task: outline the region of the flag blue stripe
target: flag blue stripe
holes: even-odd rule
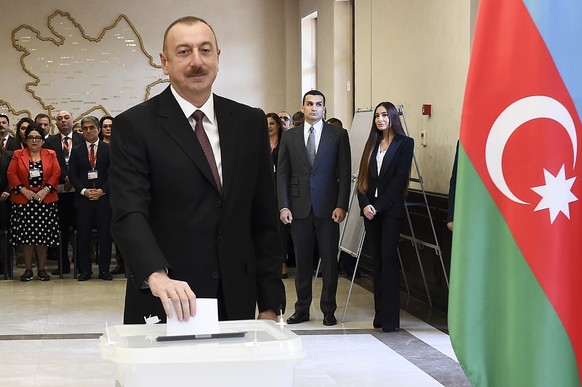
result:
[[[582,117],[582,1],[578,0],[523,0],[528,10],[548,48],[561,75],[577,109],[578,115]]]

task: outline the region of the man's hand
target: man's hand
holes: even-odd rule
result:
[[[376,209],[371,205],[367,205],[363,210],[363,213],[365,217],[369,220],[372,220],[374,217],[376,213]]]
[[[451,231],[453,231],[453,227],[454,223],[452,220],[451,222],[447,222],[447,228]]]
[[[344,209],[340,208],[336,208],[333,212],[332,214],[332,218],[335,222],[339,224],[340,223],[344,220],[346,216],[346,212]]]
[[[85,194],[89,199],[89,200],[94,201],[98,200],[105,194],[102,189],[98,188],[96,189],[86,189]]]
[[[0,195],[0,201],[5,201],[10,197],[10,193],[8,192],[2,192]]]
[[[286,225],[292,223],[293,217],[291,211],[288,209],[284,209],[280,211],[280,219],[282,223]]]
[[[187,283],[183,281],[173,280],[169,278],[165,270],[161,270],[153,273],[149,276],[147,282],[153,295],[159,298],[162,303],[165,312],[168,318],[173,317],[168,303],[172,302],[174,306],[178,320],[188,320],[191,316],[195,316],[196,312],[196,296]]]
[[[278,322],[278,319],[276,313],[272,310],[265,310],[267,311],[260,312],[258,316],[258,319],[272,320],[276,322]]]

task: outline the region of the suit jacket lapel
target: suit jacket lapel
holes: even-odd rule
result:
[[[186,153],[193,163],[202,173],[212,186],[215,186],[214,179],[206,158],[190,123],[172,94],[169,86],[160,95],[159,119],[162,130],[166,135],[173,139],[177,147]]]
[[[369,172],[373,177],[378,178],[377,159],[377,153],[379,149],[379,143],[377,143],[371,155],[370,159],[369,168],[368,168],[370,172]]]
[[[317,148],[316,157],[314,163],[313,168],[316,168],[321,161],[325,159],[325,155],[330,148],[332,142],[333,132],[332,128],[328,127],[327,123],[323,123],[321,136],[319,144]]]
[[[222,184],[223,198],[228,194],[234,173],[234,167],[236,163],[236,145],[238,142],[238,137],[240,133],[234,112],[226,105],[221,97],[214,95],[214,106],[220,141],[220,146],[222,170]]]
[[[26,175],[26,179],[21,182],[26,186],[28,186],[28,179],[30,172],[30,163],[29,165],[30,155],[28,149],[26,149],[21,152],[20,157],[20,161],[22,164],[26,172],[25,177]]]
[[[307,169],[310,170],[311,168],[307,154],[306,144],[305,143],[304,131],[304,127],[305,126],[301,125],[296,133],[294,141],[295,141],[297,149],[301,150],[303,155],[302,159]]]
[[[50,144],[54,146],[47,146],[47,148],[52,149],[56,152],[57,156],[57,158],[62,159],[64,162],[64,153],[62,148],[62,144],[61,135],[58,133],[54,135],[52,135],[48,138],[53,142]],[[47,140],[47,144],[48,142],[50,140]]]
[[[384,176],[390,164],[402,142],[402,136],[396,135],[398,136],[395,136],[386,153],[383,160],[379,178]]]
[[[105,149],[104,142],[100,140],[97,149],[95,167],[96,170],[104,169],[101,167],[104,161],[107,158],[106,154],[107,150]],[[102,172],[100,170],[99,174],[101,175]]]

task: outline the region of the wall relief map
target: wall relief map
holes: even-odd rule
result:
[[[155,63],[153,57],[146,51],[141,36],[127,16],[122,14],[110,25],[103,28],[99,36],[88,36],[82,27],[69,13],[58,10],[48,17],[48,28],[53,35],[43,36],[34,26],[23,24],[12,30],[12,46],[21,53],[20,62],[22,70],[30,77],[30,81],[23,85],[23,92],[29,93],[39,103],[38,110],[34,107],[19,109],[6,100],[0,99],[0,111],[5,111],[15,120],[22,117],[33,117],[43,111],[53,117],[61,110],[69,110],[77,120],[88,114],[99,116],[108,114],[114,116],[132,106],[148,99],[154,86],[169,82],[162,73],[161,66]]]

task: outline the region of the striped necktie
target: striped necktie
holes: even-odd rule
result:
[[[207,135],[204,129],[203,124],[204,113],[200,110],[196,110],[192,115],[195,120],[195,133],[205,155],[211,170],[215,183],[218,192],[222,195],[222,187],[218,171],[216,162],[212,148]]]

